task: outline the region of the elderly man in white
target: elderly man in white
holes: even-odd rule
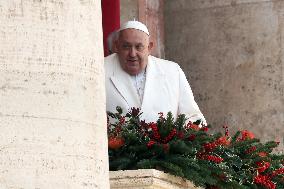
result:
[[[200,120],[206,125],[206,121],[197,104],[194,99],[192,91],[183,71],[181,69],[177,63],[157,58],[150,55],[153,43],[149,41],[149,32],[147,28],[143,23],[136,21],[127,21],[118,31],[118,39],[115,44],[116,44],[117,53],[115,53],[105,58],[105,66],[106,98],[106,107],[107,111],[115,112],[117,105],[121,107],[126,114],[132,107],[141,108],[142,113],[142,119],[148,122],[153,122],[157,120],[159,116],[158,113],[162,112],[165,114],[170,111],[175,117],[179,114],[185,114],[190,122],[194,122]]]

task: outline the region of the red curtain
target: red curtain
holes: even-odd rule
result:
[[[120,25],[120,0],[101,0],[102,4],[102,14],[103,32],[104,51],[104,55],[106,56],[108,55],[107,44],[107,36],[112,32],[115,30],[119,29]]]

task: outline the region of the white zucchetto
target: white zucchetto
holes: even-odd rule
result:
[[[121,28],[117,31],[121,31],[127,29],[134,29],[142,31],[148,35],[148,36],[150,35],[147,26],[142,23],[138,21],[129,21],[125,23],[120,27]]]

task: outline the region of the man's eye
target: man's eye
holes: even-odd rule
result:
[[[144,50],[144,46],[142,45],[137,45],[136,48],[139,52],[140,51]]]
[[[125,44],[124,44],[121,46],[125,49],[131,49],[131,45]]]

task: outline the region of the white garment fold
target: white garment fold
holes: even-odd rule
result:
[[[141,105],[142,104],[144,92],[145,87],[146,75],[146,71],[144,70],[138,74],[134,76],[131,76],[133,84],[136,90],[140,100]]]

